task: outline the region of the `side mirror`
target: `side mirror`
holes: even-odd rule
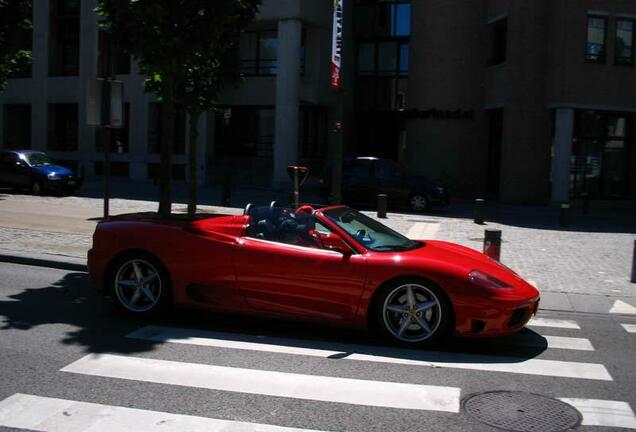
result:
[[[325,249],[335,251],[340,253],[346,256],[350,256],[352,252],[351,248],[347,244],[340,236],[334,233],[320,233],[315,230],[310,231],[310,235],[316,239],[321,245]]]

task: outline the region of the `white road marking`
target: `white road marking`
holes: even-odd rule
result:
[[[613,381],[605,366],[599,364],[537,359],[527,359],[507,357],[425,351],[341,344],[337,346],[340,350],[316,348],[306,348],[298,345],[306,345],[307,341],[263,337],[165,327],[148,326],[129,334],[128,337],[154,341],[257,351],[351,360],[429,367],[438,367],[547,376]]]
[[[528,335],[520,334],[512,337],[505,342],[515,345],[540,347],[546,342],[549,349],[563,349],[585,351],[593,351],[595,350],[589,339],[583,338],[541,335],[541,338],[533,335]],[[541,339],[544,338],[545,342]]]
[[[636,429],[636,418],[633,411],[628,403],[619,401],[614,401],[590,399],[566,398],[560,398],[560,400],[575,407],[583,415],[582,425],[629,428],[630,429]]]
[[[534,317],[528,322],[527,326],[542,327],[564,328],[567,329],[580,329],[580,326],[576,322],[568,320],[541,318]]]
[[[439,230],[440,224],[436,222],[432,222],[426,223],[422,222],[418,222],[413,225],[409,230],[406,236],[410,239],[418,240],[427,239],[434,239],[437,232]]]
[[[12,428],[26,429],[43,432],[221,432],[238,431],[253,432],[307,432],[311,430],[276,426],[272,425],[233,421],[129,408],[22,394],[16,394],[0,402],[0,426]]]
[[[459,412],[460,389],[455,387],[434,386],[330,377],[238,368],[113,355],[107,354],[102,355],[90,354],[65,367],[61,371],[97,376],[218,390],[272,396],[350,404],[404,409],[452,412]]]
[[[621,314],[625,314],[636,315],[636,307],[632,306],[632,305],[620,300],[616,300],[613,305],[609,312],[610,313]]]
[[[636,333],[636,325],[634,324],[621,324],[621,325],[627,332],[632,333]]]

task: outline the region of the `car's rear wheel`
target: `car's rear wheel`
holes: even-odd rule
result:
[[[409,205],[410,209],[417,212],[421,212],[429,209],[430,203],[426,195],[420,193],[416,193],[411,196],[409,200]]]
[[[33,195],[41,195],[43,191],[42,183],[39,181],[36,180],[32,182],[30,190]]]
[[[171,290],[170,282],[167,272],[162,264],[152,256],[140,253],[123,257],[117,260],[112,267],[109,278],[110,293],[116,304],[126,312],[136,315],[151,315],[165,311],[170,304]]]
[[[380,293],[375,304],[375,323],[382,334],[390,340],[405,345],[412,345],[429,344],[448,334],[449,327],[452,322],[452,308],[444,293],[436,286],[428,282],[417,279],[404,279],[385,286]]]

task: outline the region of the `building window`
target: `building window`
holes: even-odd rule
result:
[[[149,108],[148,135],[148,151],[155,154],[160,153],[161,147],[163,107],[161,103],[150,103]],[[185,154],[186,123],[185,109],[181,106],[176,106],[174,130],[174,145],[173,150],[174,154]]]
[[[411,7],[410,0],[390,0],[386,1],[364,0],[357,0],[355,12],[355,28],[356,36],[360,38],[393,37],[408,37],[411,33]]]
[[[15,63],[8,71],[7,78],[31,78],[32,74],[32,45],[33,33],[31,28],[29,28],[29,23],[25,21],[18,27],[9,28],[6,34],[6,43],[9,48],[8,53],[15,54]],[[30,8],[32,13],[32,7],[29,2],[23,2],[25,6]],[[28,21],[32,22],[32,17],[29,17]]]
[[[124,103],[124,124],[123,128],[112,128],[110,136],[111,140],[110,151],[112,153],[129,153],[129,129],[130,107],[130,103]],[[99,128],[96,128],[96,152],[103,152],[104,150],[103,142],[101,138],[101,133],[99,132]]]
[[[131,57],[129,53],[122,49],[117,49],[112,40],[112,37],[103,31],[99,31],[98,44],[98,75],[102,76],[106,75],[110,75],[111,70],[106,70],[106,48],[110,48],[114,51],[112,60],[114,63],[111,67],[112,72],[117,75],[123,75],[130,74],[131,68]]]
[[[172,164],[172,180],[183,181],[185,180],[185,164]],[[153,180],[159,180],[160,176],[160,163],[149,163],[147,171],[148,179]]]
[[[300,153],[302,158],[318,158],[324,156],[327,144],[328,125],[327,118],[327,112],[324,108],[316,107],[302,107],[300,114],[300,125],[299,129],[301,134],[300,144],[301,143]]]
[[[358,47],[358,75],[404,76],[408,75],[409,63],[409,41],[390,40],[389,41],[367,42],[360,43]]]
[[[50,27],[49,70],[49,76],[74,76],[79,74],[79,42],[80,20],[80,0],[51,0],[50,21]]]
[[[506,62],[507,56],[507,36],[508,30],[507,17],[494,22],[489,25],[490,29],[490,34],[492,43],[491,46],[490,65],[497,65]]]
[[[261,31],[257,32],[248,32],[242,36],[239,49],[241,61],[241,72],[246,75],[275,75],[277,70],[277,62],[278,40],[276,31]]]
[[[78,104],[49,104],[48,135],[48,149],[52,151],[78,151]]]
[[[636,20],[633,19],[617,18],[616,23],[615,61],[616,64],[623,65],[634,65],[634,52],[635,32]]]
[[[408,78],[397,78],[382,76],[370,76],[368,77],[360,77],[357,81],[356,85],[357,103],[357,109],[364,111],[376,110],[385,111],[396,111],[404,108],[406,104],[406,96],[408,93]]]
[[[4,105],[4,135],[3,140],[4,144],[4,148],[15,149],[27,149],[31,147],[31,106],[27,104],[22,104],[10,105]]]
[[[599,16],[589,15],[587,21],[587,32],[586,53],[585,60],[589,63],[605,63],[606,53],[606,43],[607,17],[603,16]]]
[[[114,177],[127,178],[129,177],[129,163],[125,162],[117,161],[110,161],[110,175]],[[100,161],[96,161],[94,164],[95,175],[100,176],[104,176],[104,162]]]
[[[267,158],[272,157],[275,125],[275,110],[270,108],[242,107],[236,106],[231,108],[229,117],[221,113],[217,113],[215,132],[215,155],[220,156],[235,156]]]

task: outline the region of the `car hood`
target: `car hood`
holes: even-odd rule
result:
[[[54,173],[56,175],[61,177],[64,176],[68,176],[73,175],[73,172],[69,169],[65,167],[57,165],[42,165],[40,166],[32,166],[33,170],[44,175],[49,175]]]
[[[413,263],[420,262],[436,263],[436,265],[442,265],[456,276],[462,279],[466,278],[468,273],[473,270],[479,270],[494,277],[519,290],[530,294],[534,294],[538,295],[538,291],[531,285],[512,270],[499,262],[492,259],[480,252],[470,248],[449,242],[433,240],[425,240],[425,246],[406,253],[411,259]]]

